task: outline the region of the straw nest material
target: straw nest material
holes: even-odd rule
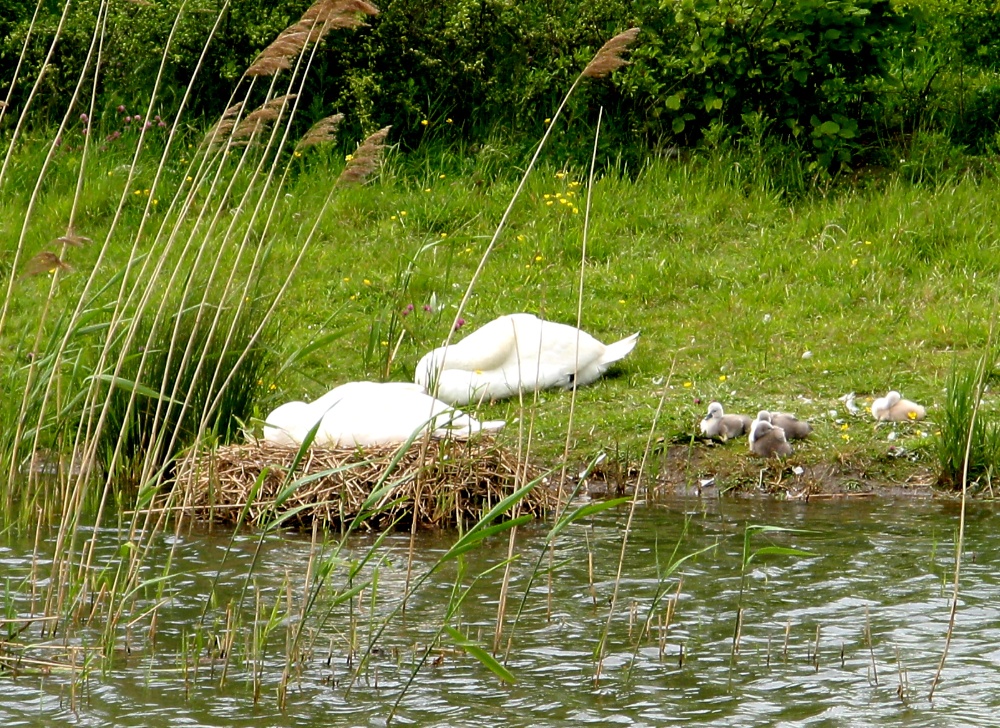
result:
[[[324,525],[337,528],[349,524],[364,510],[362,522],[368,528],[384,529],[394,524],[409,527],[415,511],[419,527],[441,527],[473,522],[513,491],[539,477],[538,470],[522,462],[490,438],[482,437],[468,441],[434,440],[414,443],[400,456],[398,447],[339,449],[311,448],[290,475],[298,450],[264,443],[220,447],[212,451],[192,453],[178,466],[174,503],[184,512],[197,518],[236,522],[246,510],[245,521],[264,526],[281,519],[287,525],[308,526],[317,518]],[[545,482],[539,482],[520,502],[519,514],[540,515],[556,506],[557,496]],[[384,490],[373,501],[371,492]]]

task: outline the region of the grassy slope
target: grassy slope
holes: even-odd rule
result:
[[[711,160],[655,161],[633,178],[611,170],[595,185],[586,277],[584,328],[607,342],[641,330],[640,346],[611,377],[578,393],[572,461],[585,461],[603,446],[634,462],[640,458],[665,378],[675,364],[657,434],[668,439],[694,430],[709,401],[719,398],[730,411],[754,412],[761,407],[790,410],[817,422],[817,436],[794,456],[795,463],[858,463],[856,470],[899,476],[898,466],[885,462],[888,429],[875,432],[863,417],[836,424],[829,411],[847,417],[836,398],[853,390],[863,397],[893,388],[934,408],[954,358],[969,359],[985,347],[1000,256],[992,220],[1000,195],[993,181],[958,180],[932,188],[897,182],[792,200],[749,178],[743,166],[722,155]],[[290,398],[313,398],[343,380],[383,378],[402,325],[405,331],[387,378],[409,379],[419,355],[442,340],[466,285],[516,185],[503,174],[498,180],[474,158],[442,153],[392,162],[377,183],[340,194],[323,222],[321,232],[280,311],[280,329],[285,355],[328,331],[344,334],[276,382],[262,381],[262,410]],[[551,159],[533,176],[465,313],[470,328],[505,312],[530,311],[561,322],[574,322],[583,218],[583,171],[562,169]],[[270,263],[276,286],[340,165],[313,153],[303,158],[274,225],[277,247]],[[561,457],[570,398],[566,393],[546,393],[528,413],[507,402],[488,407],[483,416],[535,418],[535,454],[547,462]],[[77,229],[96,239],[105,230],[121,189],[114,155],[97,154]],[[52,178],[29,234],[29,256],[64,229],[74,180],[69,156],[61,158],[66,170]],[[21,185],[14,177],[0,201],[0,250],[9,251],[17,240],[29,172]],[[709,451],[689,476],[722,470],[746,477],[758,470],[742,443]],[[22,336],[48,287],[43,277],[18,282],[13,319],[6,336]],[[932,426],[904,426],[893,445],[916,446]],[[68,276],[60,292],[61,304],[71,305],[83,275]],[[69,251],[77,270],[87,270],[94,248]],[[134,229],[143,198],[138,194],[123,229]],[[424,312],[433,299],[440,311]],[[414,313],[397,317],[411,303]]]

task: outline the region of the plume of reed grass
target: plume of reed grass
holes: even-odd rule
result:
[[[250,77],[259,76],[272,76],[282,70],[290,69],[294,58],[298,56],[307,45],[321,41],[327,33],[336,28],[354,28],[364,24],[363,16],[373,16],[379,12],[376,7],[362,0],[318,0],[303,15],[300,20],[285,29],[257,58],[248,68],[244,74]]]
[[[391,127],[387,126],[370,135],[359,145],[337,180],[338,185],[362,184],[380,165],[385,147],[385,142]]]
[[[339,113],[320,120],[313,125],[299,141],[296,145],[295,151],[301,151],[306,148],[322,144],[331,143],[336,140],[336,133],[339,126],[343,120],[344,115]]]

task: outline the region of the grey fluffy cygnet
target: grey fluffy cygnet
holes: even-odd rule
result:
[[[786,438],[784,430],[765,420],[756,420],[754,431],[754,438],[749,447],[753,453],[762,457],[778,457],[787,456],[792,453],[792,449]]]

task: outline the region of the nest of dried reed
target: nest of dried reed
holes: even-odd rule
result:
[[[283,518],[285,524],[308,527],[318,518],[321,524],[334,529],[350,524],[364,508],[362,523],[365,528],[410,527],[415,516],[418,527],[436,528],[472,524],[501,500],[539,476],[538,469],[520,460],[490,438],[480,437],[469,441],[435,440],[414,443],[396,461],[398,447],[343,449],[311,448],[293,471],[297,449],[261,443],[220,447],[212,451],[192,453],[178,465],[174,497],[180,511],[195,518],[236,522],[246,510],[246,521],[261,526]],[[555,508],[558,495],[544,482],[539,482],[520,502],[518,515],[529,513],[539,516]],[[390,485],[375,503],[365,505],[375,488]],[[263,472],[260,489],[254,492]]]

